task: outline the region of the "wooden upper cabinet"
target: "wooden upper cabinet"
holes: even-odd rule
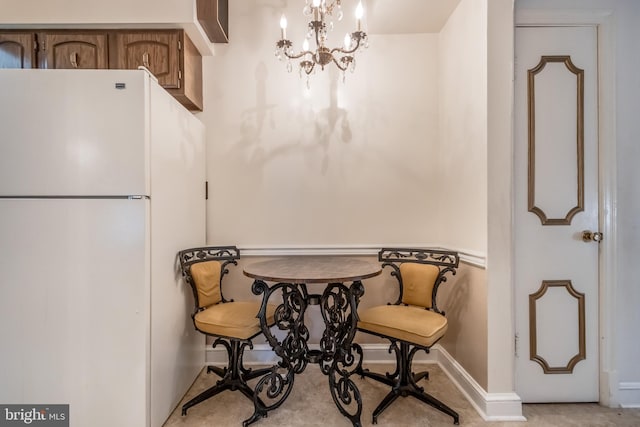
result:
[[[202,57],[183,29],[132,30],[56,29],[37,29],[32,31],[24,30],[0,30],[0,68],[94,69],[136,69],[144,65],[158,80],[159,84],[188,109],[200,111],[203,109]]]
[[[117,69],[137,69],[140,65],[146,68],[158,79],[158,83],[190,110],[202,110],[202,57],[183,30],[123,30],[110,32],[109,38],[110,56],[110,68]]]
[[[123,69],[137,69],[140,65],[150,70],[164,88],[181,88],[180,73],[180,31],[169,31],[119,32],[111,35],[111,63],[110,68]]]
[[[35,34],[31,32],[0,32],[0,69],[5,68],[36,68],[36,43]]]
[[[108,68],[108,41],[106,32],[82,32],[67,31],[63,32],[46,32],[38,33],[38,38],[40,46],[40,59],[39,64],[40,68],[59,69],[104,69]]]

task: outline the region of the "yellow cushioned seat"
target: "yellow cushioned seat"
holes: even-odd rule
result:
[[[445,334],[447,327],[447,319],[439,314],[421,307],[397,305],[386,305],[373,307],[359,312],[358,328],[367,331],[426,347],[430,347]]]
[[[256,317],[262,304],[259,302],[244,301],[240,302],[230,302],[214,304],[199,312],[195,315],[194,319],[196,327],[201,331],[212,335],[243,339],[249,339],[260,332],[260,320]],[[276,305],[267,304],[267,321],[268,325],[274,325],[274,314],[276,309]]]

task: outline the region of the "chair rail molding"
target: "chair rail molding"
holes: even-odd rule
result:
[[[352,245],[274,245],[270,246],[262,245],[239,245],[242,252],[243,257],[259,256],[262,257],[306,255],[327,256],[377,256],[379,249],[385,247],[397,247],[428,248],[449,250],[458,252],[462,262],[484,269],[486,266],[486,254],[481,252],[458,248],[449,247],[438,244],[423,244],[409,243],[405,244],[391,243],[382,243],[378,245],[360,245],[356,244]]]

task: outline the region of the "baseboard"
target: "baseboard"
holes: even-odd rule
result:
[[[245,351],[243,361],[245,366],[260,365],[272,365],[277,361],[276,356],[271,347],[267,344],[255,344],[252,350]],[[227,350],[222,346],[213,348],[209,344],[206,349],[205,365],[226,366],[228,362]]]
[[[620,382],[618,395],[620,407],[625,408],[640,408],[640,382]]]
[[[364,355],[364,360],[369,364],[395,364],[395,355],[393,352],[389,353],[390,346],[387,344],[381,343],[383,344],[361,344]],[[424,363],[437,363],[437,358],[436,354],[433,350],[428,353],[421,351],[416,352],[414,359],[415,362]]]
[[[423,363],[437,363],[441,368],[477,411],[482,418],[487,421],[526,421],[522,414],[522,401],[516,393],[487,393],[445,349],[436,344],[429,353],[421,351],[416,353],[413,361]],[[367,363],[388,364],[392,365],[395,361],[395,355],[389,352],[389,346],[385,344],[361,344],[365,359]],[[268,344],[258,344],[250,351],[245,352],[244,361],[246,366],[257,365],[270,365],[276,363],[277,359],[274,352]],[[208,345],[205,358],[207,365],[226,365],[227,361],[226,349],[219,347],[214,349]],[[310,345],[311,348],[317,349],[319,345]]]
[[[246,351],[244,355],[244,365],[248,366],[257,365],[268,365],[276,363],[276,355],[268,344],[255,344],[252,351]],[[396,362],[393,353],[389,353],[389,345],[383,344],[362,344],[365,361],[366,359],[367,363],[392,364]],[[223,366],[227,364],[227,354],[225,349],[221,346],[214,349],[210,346],[207,346],[205,364],[210,365]],[[431,353],[421,352],[417,352],[414,358],[415,362],[426,363],[437,363],[437,358],[433,350]],[[319,349],[319,344],[308,346],[312,349]]]
[[[522,414],[522,403],[520,397],[515,393],[487,393],[467,372],[443,347],[436,345],[431,351],[437,353],[437,362],[441,368],[464,395],[480,415],[486,421],[526,421],[526,419]]]

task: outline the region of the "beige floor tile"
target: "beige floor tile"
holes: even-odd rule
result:
[[[594,404],[539,404],[523,405],[523,413],[529,422],[485,422],[471,405],[437,365],[415,365],[414,370],[429,370],[430,378],[419,383],[430,393],[458,412],[460,416],[460,425],[467,426],[508,427],[516,426],[555,427],[609,427],[640,427],[640,410],[607,408]],[[254,424],[255,427],[339,426],[350,427],[351,423],[339,413],[332,399],[328,386],[328,379],[320,371],[318,365],[309,365],[303,374],[296,376],[293,390],[282,406]],[[165,423],[164,427],[212,427],[241,426],[243,421],[253,414],[253,403],[239,392],[226,391],[189,409],[187,416],[181,416],[181,407],[183,403],[215,383],[218,378],[215,374],[207,374],[203,371],[180,404]],[[411,397],[397,399],[378,419],[378,426],[397,427],[436,427],[453,425],[452,418]],[[371,413],[389,390],[386,386],[373,380],[356,377],[354,381],[361,392],[363,403],[362,426],[372,426]],[[375,372],[385,372],[391,369],[390,365],[373,365],[368,367]],[[256,379],[249,384],[255,385]]]

